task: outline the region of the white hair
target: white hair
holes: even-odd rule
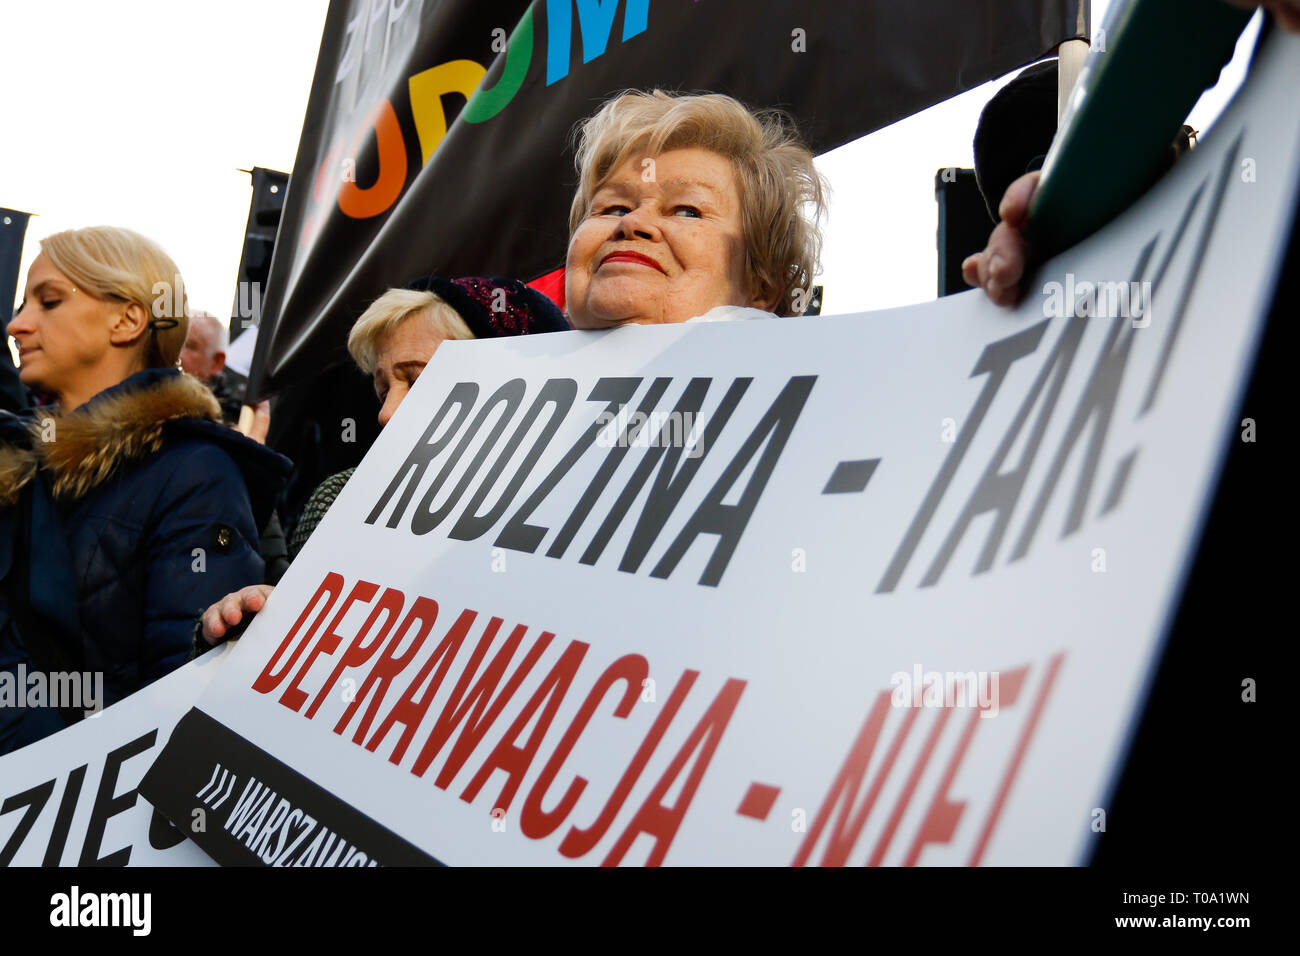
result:
[[[228,330],[226,324],[216,316],[205,311],[192,311],[190,315],[191,326],[196,322],[203,322],[212,330],[213,336],[209,354],[214,354],[219,351],[224,353],[228,347]]]
[[[349,352],[360,369],[368,375],[375,372],[379,340],[386,334],[409,318],[419,316],[444,338],[462,340],[476,338],[458,312],[442,298],[430,291],[419,291],[401,288],[390,288],[372,303],[355,322],[346,341]]]

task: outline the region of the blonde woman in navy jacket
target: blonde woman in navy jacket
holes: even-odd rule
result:
[[[181,281],[176,264],[153,242],[124,228],[98,227],[57,233],[45,239],[28,275],[21,306],[6,328],[18,344],[21,381],[48,403],[16,414],[0,413],[0,669],[18,674],[73,672],[103,681],[99,706],[110,705],[187,661],[194,615],[229,590],[263,573],[257,538],[290,466],[287,460],[223,425],[216,401],[202,384],[175,367],[189,325]],[[0,754],[12,751],[78,719],[86,702],[50,701],[46,707],[13,706],[0,699]]]

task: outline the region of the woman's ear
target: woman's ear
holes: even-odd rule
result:
[[[115,311],[110,329],[110,342],[114,345],[124,346],[135,344],[148,329],[149,314],[143,306],[137,303],[131,302],[123,305]]]

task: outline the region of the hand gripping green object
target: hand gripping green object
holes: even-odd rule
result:
[[[1216,82],[1223,67],[1232,59],[1237,40],[1253,14],[1220,0],[1117,0],[1103,26],[1104,50],[1097,36],[1072,94],[1031,204],[1026,234],[1036,261],[1043,261],[1091,234],[1135,201],[1159,175],[1168,160],[1169,149],[1185,119],[1203,91]]]

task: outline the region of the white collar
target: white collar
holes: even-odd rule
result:
[[[724,305],[713,308],[704,314],[685,320],[689,323],[723,322],[747,319],[764,319],[777,317],[773,313],[750,307],[743,307],[731,305]]]

